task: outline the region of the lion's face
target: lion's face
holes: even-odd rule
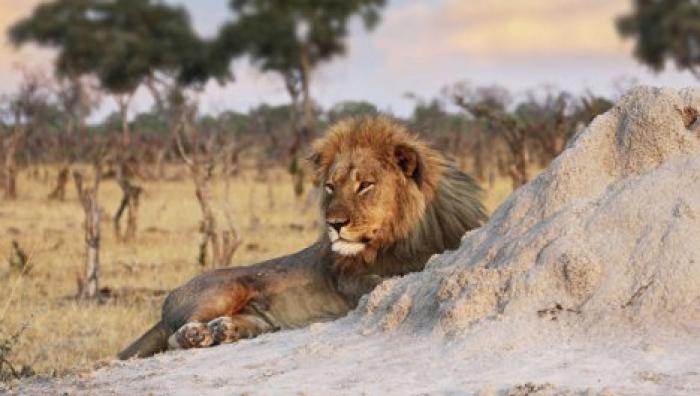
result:
[[[400,203],[395,192],[402,188],[406,180],[402,180],[395,172],[388,171],[369,149],[359,149],[351,155],[340,155],[329,170],[328,175],[324,183],[324,212],[328,234],[334,252],[343,255],[357,255],[370,246],[381,245],[390,230],[392,220],[400,214]]]
[[[385,140],[378,144],[370,139],[361,139],[361,132],[355,132],[346,124],[342,139],[327,138],[316,146],[315,158],[318,181],[323,190],[322,208],[326,229],[333,252],[343,256],[359,256],[368,261],[373,260],[379,250],[406,236],[421,216],[425,207],[425,198],[419,187],[420,153],[405,142]]]

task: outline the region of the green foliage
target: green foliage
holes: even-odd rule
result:
[[[249,115],[251,121],[255,126],[256,128],[268,133],[274,133],[283,132],[289,136],[292,136],[291,126],[289,124],[289,116],[291,111],[293,111],[291,105],[269,105],[264,103],[250,110]]]
[[[236,15],[235,19],[222,27],[219,37],[218,50],[230,56],[234,56],[246,53],[266,71],[285,72],[300,68],[300,54],[304,48],[308,49],[309,60],[312,67],[333,57],[344,53],[346,49],[344,40],[348,34],[348,26],[350,18],[355,15],[360,16],[367,28],[375,27],[379,20],[379,12],[386,0],[333,0],[325,1],[303,0],[232,0],[229,5]]]
[[[663,70],[667,59],[673,60],[678,68],[690,70],[696,77],[700,78],[700,2],[693,0],[635,0],[633,13],[622,17],[617,20],[617,30],[624,37],[632,37],[636,40],[634,54],[641,61],[657,71]]]
[[[174,76],[179,81],[186,84],[205,81],[211,76],[222,78],[228,77],[228,65],[211,56],[214,46],[198,37],[192,29],[188,13],[181,7],[174,7],[155,0],[56,0],[36,7],[31,16],[12,26],[9,32],[11,41],[17,46],[32,42],[57,49],[58,53],[55,67],[58,75],[72,78],[84,75],[95,75],[106,90],[112,93],[131,93],[146,79],[159,71]]]
[[[462,114],[456,114],[448,112],[441,101],[434,99],[429,101],[418,100],[415,105],[411,119],[411,125],[414,130],[425,135],[431,135],[438,137],[458,131],[465,131],[470,129],[470,121]]]
[[[289,120],[295,130],[296,138],[291,151],[296,152],[302,144],[315,134],[317,123],[314,114],[315,110],[310,93],[310,83],[312,70],[319,64],[345,52],[345,39],[349,33],[348,28],[350,20],[353,16],[360,16],[368,29],[373,27],[379,22],[379,12],[386,0],[331,0],[325,1],[303,0],[230,0],[230,8],[235,12],[235,18],[223,26],[219,33],[215,53],[224,58],[229,59],[236,56],[247,55],[264,71],[278,72],[284,79],[286,88],[294,105],[289,114]],[[303,117],[300,124],[296,113],[301,113],[296,105],[301,94]]]
[[[327,113],[327,118],[329,123],[333,123],[341,119],[348,117],[354,117],[369,116],[378,114],[378,109],[374,104],[364,101],[344,101],[334,105]]]
[[[138,113],[131,122],[130,125],[131,129],[135,130],[140,134],[148,135],[153,134],[162,134],[167,133],[168,127],[167,125],[159,115],[153,112]]]
[[[75,76],[88,73],[95,68],[94,62],[98,58],[100,49],[98,45],[98,39],[91,34],[98,28],[97,23],[88,17],[88,11],[93,2],[89,0],[59,0],[37,6],[30,17],[20,21],[10,28],[9,35],[12,42],[16,45],[20,45],[30,42],[35,42],[41,45],[60,49],[56,62],[56,70],[60,75]]]
[[[218,121],[221,126],[226,130],[233,131],[238,134],[239,133],[244,133],[248,128],[250,122],[250,118],[247,114],[234,111],[226,111],[218,115]]]

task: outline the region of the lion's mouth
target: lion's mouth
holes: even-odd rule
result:
[[[339,239],[333,242],[332,241],[331,249],[335,252],[341,255],[348,256],[353,256],[358,254],[365,249],[365,244],[360,242],[354,242],[348,241],[341,239]]]
[[[331,250],[341,255],[348,256],[353,256],[358,254],[364,250],[368,241],[368,238],[363,238],[359,241],[354,241],[347,238],[343,237],[333,228],[329,228],[328,232],[329,238],[331,242]]]

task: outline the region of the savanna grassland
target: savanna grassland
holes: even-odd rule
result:
[[[58,375],[93,368],[113,359],[116,353],[156,321],[165,293],[203,270],[196,261],[201,213],[194,195],[194,186],[183,167],[172,166],[168,170],[172,177],[161,181],[137,181],[145,189],[140,200],[138,232],[135,242],[123,243],[115,238],[111,219],[122,195],[114,180],[103,180],[99,190],[102,231],[100,287],[108,288],[109,296],[100,304],[76,300],[77,277],[84,265],[85,248],[83,224],[84,215],[71,180],[65,201],[51,201],[47,198],[59,168],[49,166],[26,169],[19,174],[17,201],[0,201],[0,341],[24,327],[7,358],[15,367],[30,366],[37,374]],[[291,177],[282,169],[270,170],[263,177],[251,168],[229,179],[230,198],[234,220],[243,240],[233,259],[233,265],[244,265],[292,252],[311,243],[319,232],[315,202],[294,197]],[[497,180],[485,195],[485,205],[491,212],[510,192],[510,180]],[[27,253],[29,266],[23,272],[9,265],[13,239]],[[221,197],[226,185],[219,179],[214,185],[214,193]]]

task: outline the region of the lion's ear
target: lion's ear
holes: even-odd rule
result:
[[[394,150],[394,153],[397,164],[402,171],[408,178],[412,179],[418,183],[420,183],[421,164],[419,153],[414,148],[407,145],[397,145]]]

